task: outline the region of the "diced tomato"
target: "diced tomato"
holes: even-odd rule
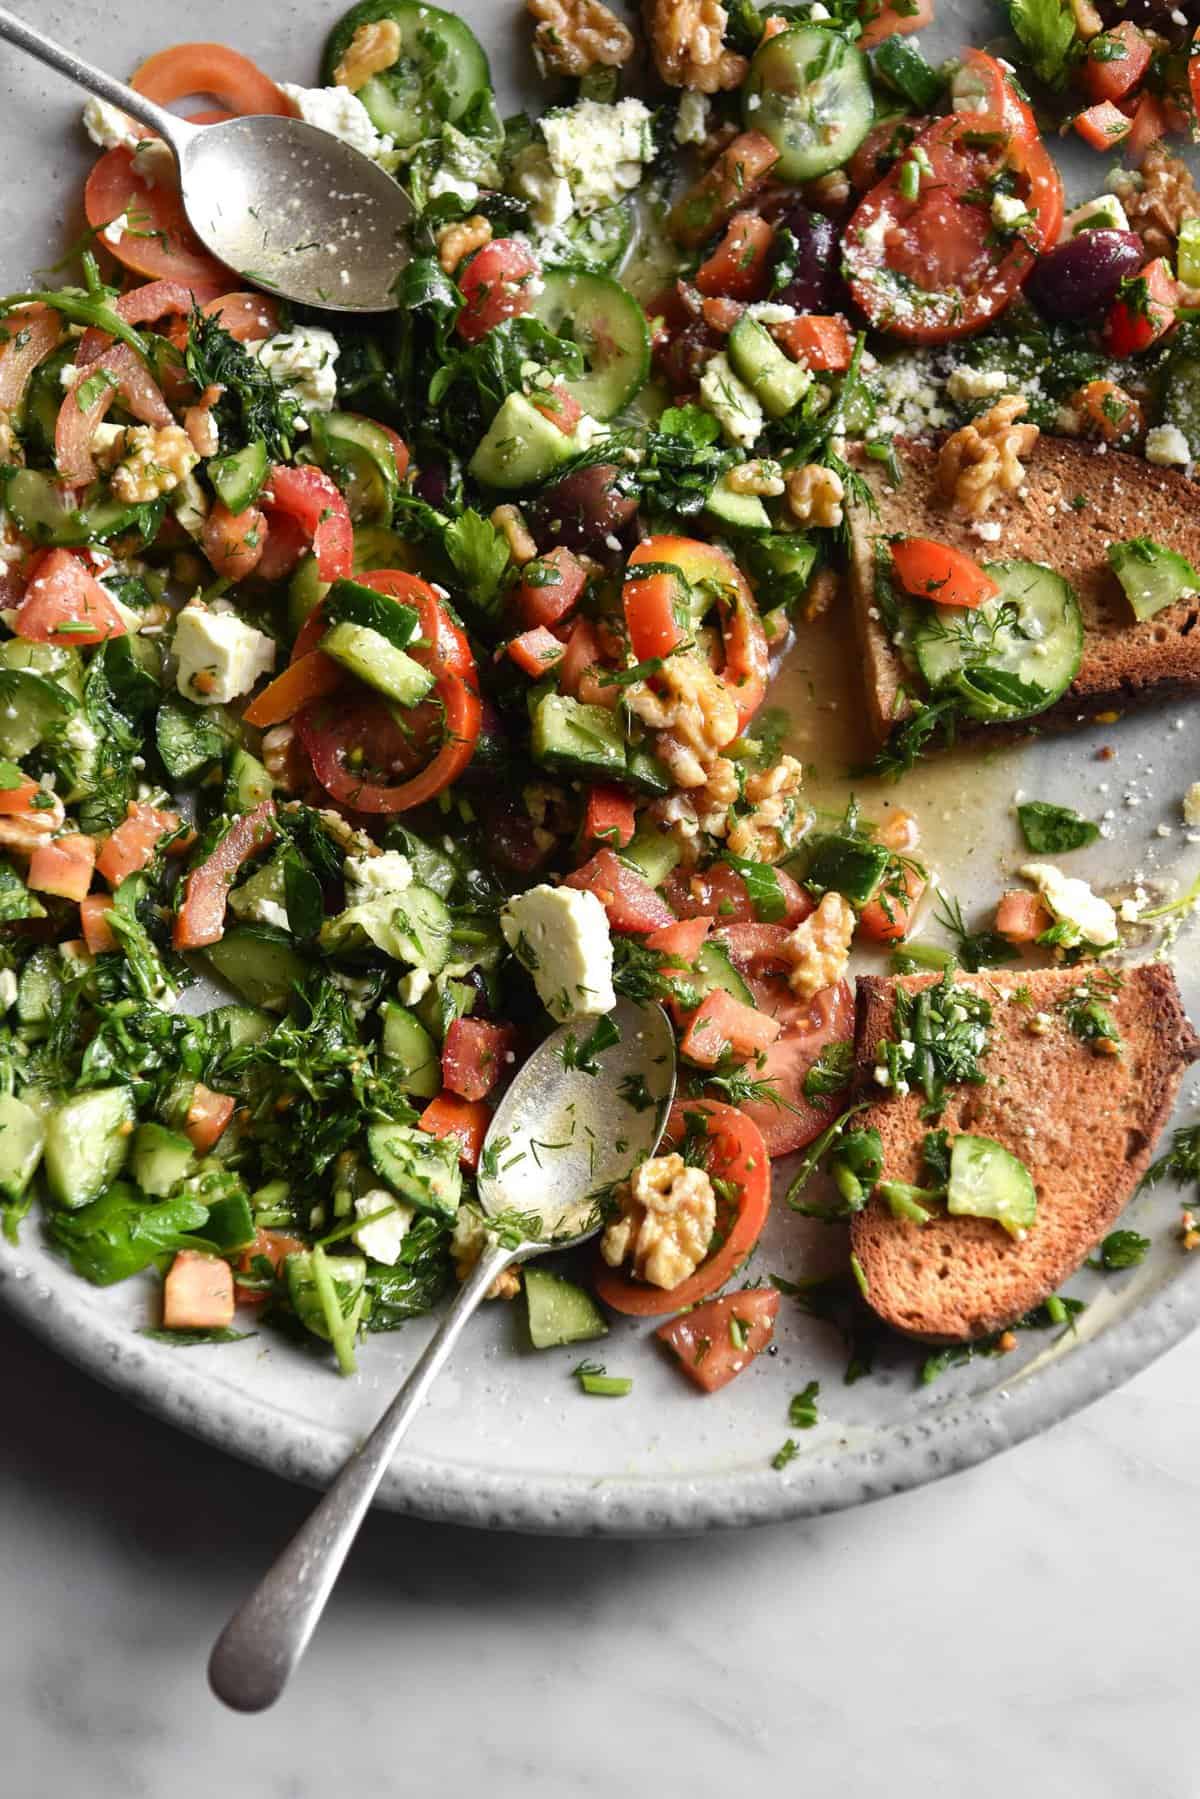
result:
[[[320,649],[308,652],[292,663],[264,689],[243,713],[244,721],[259,729],[265,729],[292,717],[308,704],[335,691],[346,681],[346,671]]]
[[[750,197],[763,183],[779,159],[780,151],[766,135],[756,130],[740,133],[716,158],[706,173],[672,208],[667,217],[667,230],[682,246],[697,247],[711,237],[733,213],[744,206]]]
[[[643,877],[617,857],[611,849],[603,848],[574,873],[566,877],[564,885],[595,893],[605,907],[611,928],[621,933],[642,934],[674,922],[674,916],[665,902]]]
[[[577,557],[562,545],[524,565],[514,595],[514,603],[524,625],[528,628],[554,625],[573,609],[586,585],[587,575]]]
[[[267,529],[263,514],[256,506],[250,506],[235,516],[220,500],[215,500],[205,520],[201,536],[201,546],[215,573],[233,582],[243,580],[256,569],[262,557],[267,538]]]
[[[1019,946],[1034,943],[1052,924],[1052,916],[1042,896],[1037,893],[1022,889],[1006,892],[998,903],[995,920],[995,930],[1010,943]]]
[[[1122,283],[1119,297],[1108,313],[1103,330],[1104,345],[1114,356],[1122,357],[1144,351],[1166,334],[1175,324],[1179,290],[1167,261],[1159,256],[1146,264],[1137,276]]]
[[[78,902],[87,895],[95,868],[96,848],[94,840],[85,834],[67,834],[39,846],[32,853],[26,883],[31,890],[47,893]]]
[[[1138,97],[1132,116],[1131,129],[1125,145],[1126,153],[1135,166],[1139,165],[1150,147],[1170,130],[1184,130],[1187,122],[1174,116],[1183,110],[1171,106],[1168,99],[1144,90]],[[1194,65],[1194,60],[1189,60],[1189,73]]]
[[[174,812],[158,809],[145,802],[129,802],[127,816],[114,830],[102,846],[96,860],[96,872],[115,889],[128,876],[141,870],[150,862],[161,837],[178,829],[179,817]]]
[[[52,549],[41,559],[26,590],[13,627],[17,637],[77,648],[126,634],[126,626],[111,598],[76,555],[64,549]]]
[[[671,959],[671,966],[680,969],[690,968],[707,939],[714,921],[711,917],[695,916],[682,919],[651,932],[645,939],[647,947]]]
[[[1128,136],[1131,130],[1131,120],[1110,101],[1104,101],[1077,114],[1074,120],[1074,126],[1077,133],[1090,147],[1102,151],[1110,150]]]
[[[472,256],[457,278],[464,304],[456,322],[457,333],[468,342],[476,341],[501,322],[528,312],[532,306],[534,282],[539,273],[539,265],[526,246],[515,238],[498,238],[489,243]]]
[[[1087,422],[1088,433],[1116,445],[1140,436],[1145,426],[1144,413],[1139,403],[1113,381],[1098,379],[1085,384],[1072,399],[1072,408],[1078,411]]]
[[[745,303],[727,297],[705,297],[701,311],[704,323],[717,333],[728,334],[745,311]]]
[[[721,674],[736,699],[740,726],[748,723],[765,695],[769,658],[767,640],[753,595],[743,575],[731,558],[712,545],[693,539],[665,534],[644,539],[629,557],[623,589],[623,603],[631,647],[638,660],[665,657],[689,639],[692,627],[688,614],[693,589],[705,582],[714,593],[721,620],[724,656]],[[668,565],[679,574],[665,572],[637,573],[643,565]]]
[[[235,1306],[233,1273],[229,1263],[218,1257],[194,1250],[178,1251],[164,1282],[163,1297],[163,1327],[168,1330],[227,1329],[233,1324]]]
[[[265,525],[266,537],[257,571],[260,580],[272,583],[283,580],[291,573],[309,548],[309,540],[297,520],[285,513],[275,511]]]
[[[447,1030],[442,1052],[442,1077],[446,1090],[468,1101],[483,1100],[511,1069],[514,1034],[512,1027],[470,1017],[463,1017],[453,1021]]]
[[[686,873],[676,870],[667,878],[662,890],[665,899],[682,918],[713,915],[719,925],[738,923],[753,923],[760,918],[743,876],[729,864],[718,862],[701,871]],[[775,868],[774,874],[784,907],[783,917],[777,922],[790,926],[800,922],[814,910],[814,902],[805,890],[781,868]]]
[[[267,799],[252,811],[238,818],[206,859],[187,876],[185,897],[175,921],[173,937],[174,947],[179,950],[197,949],[220,940],[223,934],[225,913],[229,890],[236,875],[244,863],[269,845],[275,837],[274,803]]]
[[[933,0],[904,0],[898,5],[880,4],[878,0],[860,0],[859,15],[863,22],[863,30],[858,42],[861,49],[870,50],[890,36],[913,33],[924,29],[932,23],[934,15]]]
[[[560,689],[571,697],[580,698],[582,686],[586,678],[594,685],[594,679],[589,672],[601,665],[602,660],[596,635],[592,622],[583,616],[572,621],[566,643],[564,658],[559,666],[558,677]],[[620,689],[613,687],[603,691],[619,698]]]
[[[654,1334],[674,1352],[681,1371],[706,1392],[713,1392],[730,1383],[772,1340],[781,1294],[775,1288],[757,1288],[735,1293],[708,1302],[659,1327]]]
[[[138,92],[162,106],[171,106],[182,100],[198,96],[213,96],[230,115],[271,114],[285,116],[293,110],[280,88],[248,58],[220,43],[200,42],[175,45],[154,53],[140,65],[129,83]]]
[[[589,789],[585,806],[582,835],[585,845],[600,844],[619,849],[630,842],[636,831],[636,813],[633,798],[623,789],[611,783],[597,783]]]
[[[126,343],[114,343],[88,365],[60,405],[55,428],[55,460],[60,478],[67,486],[78,486],[95,480],[98,470],[90,448],[99,424],[116,401],[139,420],[160,429],[175,423],[163,394],[140,357]]]
[[[346,500],[330,477],[314,465],[295,467],[278,464],[272,468],[264,498],[270,516],[280,513],[291,517],[301,528],[311,543],[321,581],[331,582],[351,575],[353,567],[353,528]]]
[[[277,1275],[281,1271],[289,1255],[305,1253],[309,1247],[303,1240],[282,1231],[260,1228],[256,1232],[254,1241],[241,1255],[235,1276],[236,1296],[239,1303],[252,1305],[264,1303],[270,1296],[269,1292],[243,1285],[239,1276],[253,1277],[253,1263],[260,1258],[268,1261]]]
[[[719,988],[710,991],[691,1015],[679,1047],[682,1055],[697,1066],[712,1068],[729,1056],[742,1060],[757,1056],[779,1037],[782,1027],[778,1020],[762,1013]]]
[[[774,235],[771,225],[754,211],[739,211],[732,217],[718,246],[701,265],[694,278],[695,286],[702,294],[747,301],[764,298],[769,282],[769,261]]]
[[[770,327],[771,334],[792,358],[819,372],[845,373],[850,367],[854,346],[854,338],[845,320],[839,315],[821,315],[811,314],[780,322]]]
[[[891,544],[892,561],[898,579],[908,593],[941,605],[974,609],[999,593],[999,586],[972,557],[952,547],[928,538],[904,537]]]
[[[213,1091],[202,1082],[196,1082],[184,1124],[184,1131],[199,1156],[207,1154],[223,1134],[234,1112],[236,1103],[232,1096]]]
[[[1087,45],[1082,68],[1083,84],[1091,100],[1096,103],[1118,100],[1135,88],[1149,67],[1152,55],[1151,46],[1141,30],[1127,19],[1092,39]]]
[[[547,629],[541,626],[524,632],[509,641],[506,647],[507,656],[525,673],[536,681],[549,673],[561,662],[565,654],[565,645]]]
[[[0,816],[20,819],[49,837],[63,824],[65,813],[62,800],[33,780],[24,780],[11,787],[0,787]]]
[[[927,878],[914,867],[901,867],[886,879],[884,891],[865,905],[859,915],[857,930],[864,938],[879,942],[898,942],[906,938],[912,927],[914,916],[927,887]]]
[[[689,1307],[717,1292],[736,1273],[759,1239],[769,1212],[771,1196],[770,1166],[762,1135],[745,1111],[710,1099],[675,1101],[666,1127],[665,1148],[677,1148],[703,1120],[702,1164],[718,1188],[718,1227],[714,1239],[718,1246],[691,1276],[669,1291],[635,1280],[601,1263],[593,1281],[598,1296],[614,1310],[628,1315],[655,1316]],[[723,1196],[732,1189],[732,1202]]]
[[[477,1168],[484,1141],[491,1119],[491,1110],[482,1100],[471,1101],[443,1090],[426,1108],[418,1120],[419,1127],[438,1138],[454,1137],[458,1140],[460,1165],[472,1171]]]
[[[534,408],[560,429],[565,436],[571,436],[583,415],[583,408],[563,384],[556,382],[545,388],[534,388],[529,395],[530,401]]]
[[[99,894],[88,894],[80,902],[81,925],[85,944],[89,952],[94,955],[116,951],[119,944],[107,921],[107,913],[111,911],[115,903],[111,895]]]
[[[20,404],[30,377],[36,367],[58,347],[65,327],[62,315],[48,307],[32,306],[6,315],[0,327],[0,405],[7,413],[15,410]]]

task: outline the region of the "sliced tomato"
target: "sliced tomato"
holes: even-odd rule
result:
[[[718,988],[709,992],[689,1017],[679,1049],[685,1059],[700,1067],[713,1068],[730,1056],[743,1060],[755,1057],[769,1047],[779,1036],[783,1027],[779,1021]]]
[[[217,318],[222,327],[239,342],[248,343],[259,341],[275,334],[280,329],[281,319],[279,304],[271,297],[252,291],[229,291],[226,277],[215,294],[197,292],[196,301],[207,316]],[[175,322],[166,333],[180,351],[187,345],[188,323],[186,317]]]
[[[565,654],[565,645],[549,630],[540,626],[523,632],[509,641],[506,647],[507,656],[532,680],[539,680],[561,663]]]
[[[622,848],[631,841],[636,829],[636,812],[633,800],[627,791],[611,783],[597,783],[588,789],[582,831],[583,842],[587,845],[595,843],[618,849]]]
[[[663,896],[681,918],[713,915],[719,925],[730,923],[754,923],[760,918],[743,876],[729,864],[718,862],[705,869],[685,873],[676,869],[667,879],[662,888]],[[774,874],[785,907],[781,923],[794,926],[814,911],[814,901],[782,868],[775,868]]]
[[[708,937],[714,921],[712,917],[698,916],[678,920],[651,932],[646,938],[646,946],[671,959],[669,966],[683,970],[691,968]]]
[[[62,801],[41,786],[38,781],[22,780],[16,786],[0,788],[0,817],[20,819],[49,837],[63,824],[65,813]]]
[[[1175,326],[1179,289],[1166,259],[1159,257],[1146,264],[1136,277],[1122,283],[1119,297],[1112,306],[1106,318],[1102,334],[1106,348],[1115,356],[1122,357],[1141,352],[1149,348]]]
[[[999,586],[972,557],[952,547],[928,538],[904,537],[891,544],[892,562],[899,581],[908,593],[941,605],[974,609],[999,593]]]
[[[691,597],[695,589],[713,593],[720,616],[724,646],[722,676],[736,698],[740,726],[745,726],[763,700],[769,667],[769,653],[765,631],[749,585],[731,558],[711,544],[672,535],[658,535],[644,540],[629,557],[623,589],[623,603],[631,647],[638,661],[666,657],[692,636],[695,621]],[[641,576],[635,571],[651,564],[651,572]]]
[[[603,704],[613,710],[619,703],[621,689],[614,684],[601,686],[599,677],[606,667],[593,622],[584,616],[571,622],[563,659],[558,670],[558,685],[564,693],[589,703]]]
[[[858,41],[861,49],[866,50],[874,48],[890,36],[912,33],[926,28],[933,21],[934,11],[933,0],[901,0],[900,4],[880,4],[880,0],[860,0],[859,15],[863,22],[862,34]]]
[[[230,115],[270,114],[287,117],[293,109],[280,89],[248,58],[220,43],[200,42],[175,45],[153,54],[140,65],[129,82],[137,92],[167,108],[185,99],[202,96],[214,97]]]
[[[757,1122],[772,1157],[782,1156],[811,1142],[841,1110],[841,1095],[810,1099],[804,1092],[805,1078],[828,1044],[851,1039],[854,1031],[854,998],[849,984],[843,981],[817,994],[810,1002],[798,999],[788,987],[787,927],[780,925],[733,925],[716,933],[749,986],[760,1009],[781,1022],[781,1033],[752,1070],[756,1078],[770,1082],[778,1104],[766,1099],[749,1101],[743,1109]]]
[[[113,300],[113,309],[127,323],[134,326],[155,323],[171,315],[172,322],[164,334],[181,350],[187,342],[187,319],[195,306],[202,306],[215,297],[214,290],[222,287],[220,282],[187,284],[173,279],[159,279],[139,284]],[[89,366],[113,344],[112,335],[96,327],[89,327],[80,340],[74,359],[78,367]]]
[[[864,905],[859,915],[857,929],[862,936],[870,940],[889,943],[902,941],[910,932],[916,911],[928,885],[926,876],[913,867],[902,867],[885,882],[887,890]]]
[[[747,301],[763,299],[769,286],[769,263],[774,234],[771,225],[754,211],[745,210],[733,215],[718,246],[701,265],[694,278],[696,288],[704,295]]]
[[[174,417],[163,395],[141,359],[126,343],[115,343],[82,369],[74,387],[65,394],[57,415],[55,434],[55,461],[60,478],[68,486],[84,485],[95,479],[98,471],[90,449],[96,429],[116,400],[138,419],[159,429],[174,424]]]
[[[486,245],[473,256],[457,278],[464,303],[456,322],[457,333],[468,342],[476,341],[501,322],[528,312],[532,306],[534,281],[540,272],[538,263],[524,244],[513,238],[498,238]]]
[[[27,640],[44,641],[77,648],[126,634],[126,626],[109,595],[78,557],[65,549],[52,549],[39,561],[17,612],[13,628],[16,635]]]
[[[430,1102],[418,1120],[419,1128],[438,1138],[454,1137],[458,1140],[460,1165],[472,1171],[477,1168],[485,1137],[491,1121],[491,1109],[481,1100],[472,1101],[445,1091]]]
[[[31,890],[50,894],[79,903],[87,895],[95,868],[96,846],[92,837],[79,833],[67,833],[33,849],[26,880]]]
[[[269,518],[281,513],[295,521],[311,543],[320,579],[329,582],[348,577],[353,570],[353,528],[346,500],[331,478],[322,470],[312,465],[297,467],[274,465],[263,498]]]
[[[735,1293],[708,1302],[659,1327],[654,1334],[674,1352],[682,1372],[706,1392],[714,1392],[731,1382],[772,1340],[781,1295],[775,1288],[757,1288]]]
[[[94,955],[113,952],[119,949],[119,943],[108,922],[107,915],[112,909],[115,903],[111,895],[101,894],[88,894],[80,902],[80,918],[84,941],[89,952]]]
[[[576,556],[562,545],[523,565],[519,582],[514,591],[514,603],[523,624],[528,628],[554,625],[574,608],[587,583],[586,572]]]
[[[1031,944],[1049,928],[1054,920],[1041,894],[1022,889],[1006,892],[998,903],[995,918],[995,930],[1010,943],[1019,946]]]
[[[222,1135],[234,1113],[236,1102],[232,1096],[216,1092],[201,1082],[195,1082],[183,1129],[198,1154],[203,1156],[210,1151]]]
[[[853,358],[854,338],[845,320],[838,315],[819,315],[811,314],[780,322],[770,327],[771,334],[794,359],[819,372],[846,373]]]
[[[269,845],[275,837],[274,803],[267,799],[252,811],[238,818],[206,859],[188,875],[185,886],[185,896],[176,918],[173,935],[174,947],[179,950],[197,949],[220,940],[223,935],[226,904],[232,882],[244,863]]]
[[[178,829],[179,817],[174,812],[158,809],[145,802],[130,802],[126,817],[112,832],[100,850],[96,863],[96,871],[114,889],[128,876],[141,870],[150,863],[161,837]]]
[[[56,349],[63,338],[64,322],[60,314],[48,307],[34,306],[8,314],[0,325],[0,408],[9,413],[19,406],[33,370]]]
[[[1126,153],[1135,166],[1139,166],[1149,148],[1170,130],[1187,130],[1187,121],[1182,108],[1173,105],[1166,99],[1145,90],[1138,97],[1133,113],[1131,130],[1126,142]],[[1189,72],[1194,64],[1189,61]]]
[[[675,922],[670,909],[651,885],[629,865],[621,861],[611,849],[600,850],[578,869],[565,878],[564,885],[594,893],[604,906],[612,929],[620,933],[642,934]]]
[[[309,1246],[302,1240],[284,1232],[260,1227],[256,1232],[254,1241],[241,1255],[235,1273],[238,1303],[251,1305],[262,1304],[270,1297],[269,1292],[253,1287],[244,1286],[237,1276],[252,1277],[254,1263],[261,1258],[267,1260],[276,1274],[281,1272],[289,1255],[305,1253]]]
[[[255,571],[261,559],[267,536],[267,528],[263,513],[254,505],[235,515],[218,499],[210,508],[201,533],[201,546],[215,573],[233,582],[241,581]]]
[[[757,1243],[768,1216],[771,1194],[770,1165],[761,1132],[744,1111],[715,1100],[676,1101],[670,1114],[664,1139],[666,1148],[677,1148],[686,1138],[694,1144],[696,1133],[703,1128],[702,1165],[719,1187],[717,1247],[693,1275],[671,1290],[658,1289],[600,1263],[593,1283],[598,1296],[612,1309],[629,1315],[653,1316],[685,1309],[715,1293],[732,1278]],[[735,1197],[731,1202],[720,1195],[731,1190]]]
[[[266,522],[266,539],[256,572],[260,579],[272,583],[285,579],[309,550],[309,541],[297,520],[286,513],[276,511]]]
[[[469,1101],[483,1100],[512,1070],[514,1034],[512,1026],[464,1016],[453,1021],[447,1030],[442,1052],[442,1079],[447,1090]]]
[[[178,188],[151,182],[138,168],[132,152],[121,145],[104,153],[93,168],[85,186],[84,203],[89,226],[98,232],[124,215],[129,223],[114,244],[104,239],[105,247],[126,267],[145,276],[231,289],[237,278],[206,250],[188,223]]]

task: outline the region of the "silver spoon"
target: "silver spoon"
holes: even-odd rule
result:
[[[209,1662],[209,1680],[217,1697],[238,1711],[261,1711],[277,1700],[308,1642],[392,1456],[470,1317],[504,1269],[546,1252],[583,1242],[599,1229],[596,1196],[657,1151],[675,1087],[675,1043],[662,1008],[621,999],[610,1016],[620,1034],[617,1043],[595,1055],[595,1073],[567,1065],[566,1044],[587,1040],[592,1021],[580,1020],[557,1029],[521,1068],[493,1117],[484,1148],[477,1191],[484,1211],[500,1223],[442,1322],[382,1418],[253,1593],[243,1602],[218,1638]]]
[[[149,127],[169,145],[178,165],[184,210],[195,233],[212,254],[251,283],[291,300],[336,312],[384,312],[397,308],[393,283],[406,258],[403,236],[412,209],[401,186],[368,157],[315,126],[291,117],[256,115],[207,126],[192,125],[85,62],[7,10],[0,7],[0,39],[7,40]]]

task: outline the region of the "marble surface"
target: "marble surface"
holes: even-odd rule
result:
[[[634,1787],[663,1799],[727,1799],[753,1779],[781,1779],[818,1799],[963,1791],[984,1799],[1022,1792],[1096,1799],[1198,1799],[1200,1784],[1192,1738],[1197,1658],[1196,1511],[1200,1488],[1200,1338],[1182,1346],[1117,1394],[1005,1457],[929,1489],[814,1523],[674,1542],[562,1541],[489,1536],[377,1514],[371,1518],[310,1654],[278,1709],[256,1720],[227,1715],[208,1694],[202,1674],[208,1646],[227,1613],[309,1505],[310,1497],[142,1416],[0,1318],[5,1446],[0,1462],[0,1552],[5,1570],[0,1635],[0,1789],[8,1799],[210,1799],[217,1793],[273,1799],[327,1799],[331,1793],[489,1795],[489,1799],[572,1799]]]

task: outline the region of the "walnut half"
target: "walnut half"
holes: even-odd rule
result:
[[[746,72],[747,59],[724,46],[723,39],[728,19],[726,9],[714,0],[644,0],[644,16],[658,74],[665,84],[709,94],[739,86]]]
[[[578,78],[597,67],[619,67],[628,61],[634,51],[634,38],[628,27],[600,0],[526,0],[526,10],[537,23],[534,33],[534,51],[541,71]]]

